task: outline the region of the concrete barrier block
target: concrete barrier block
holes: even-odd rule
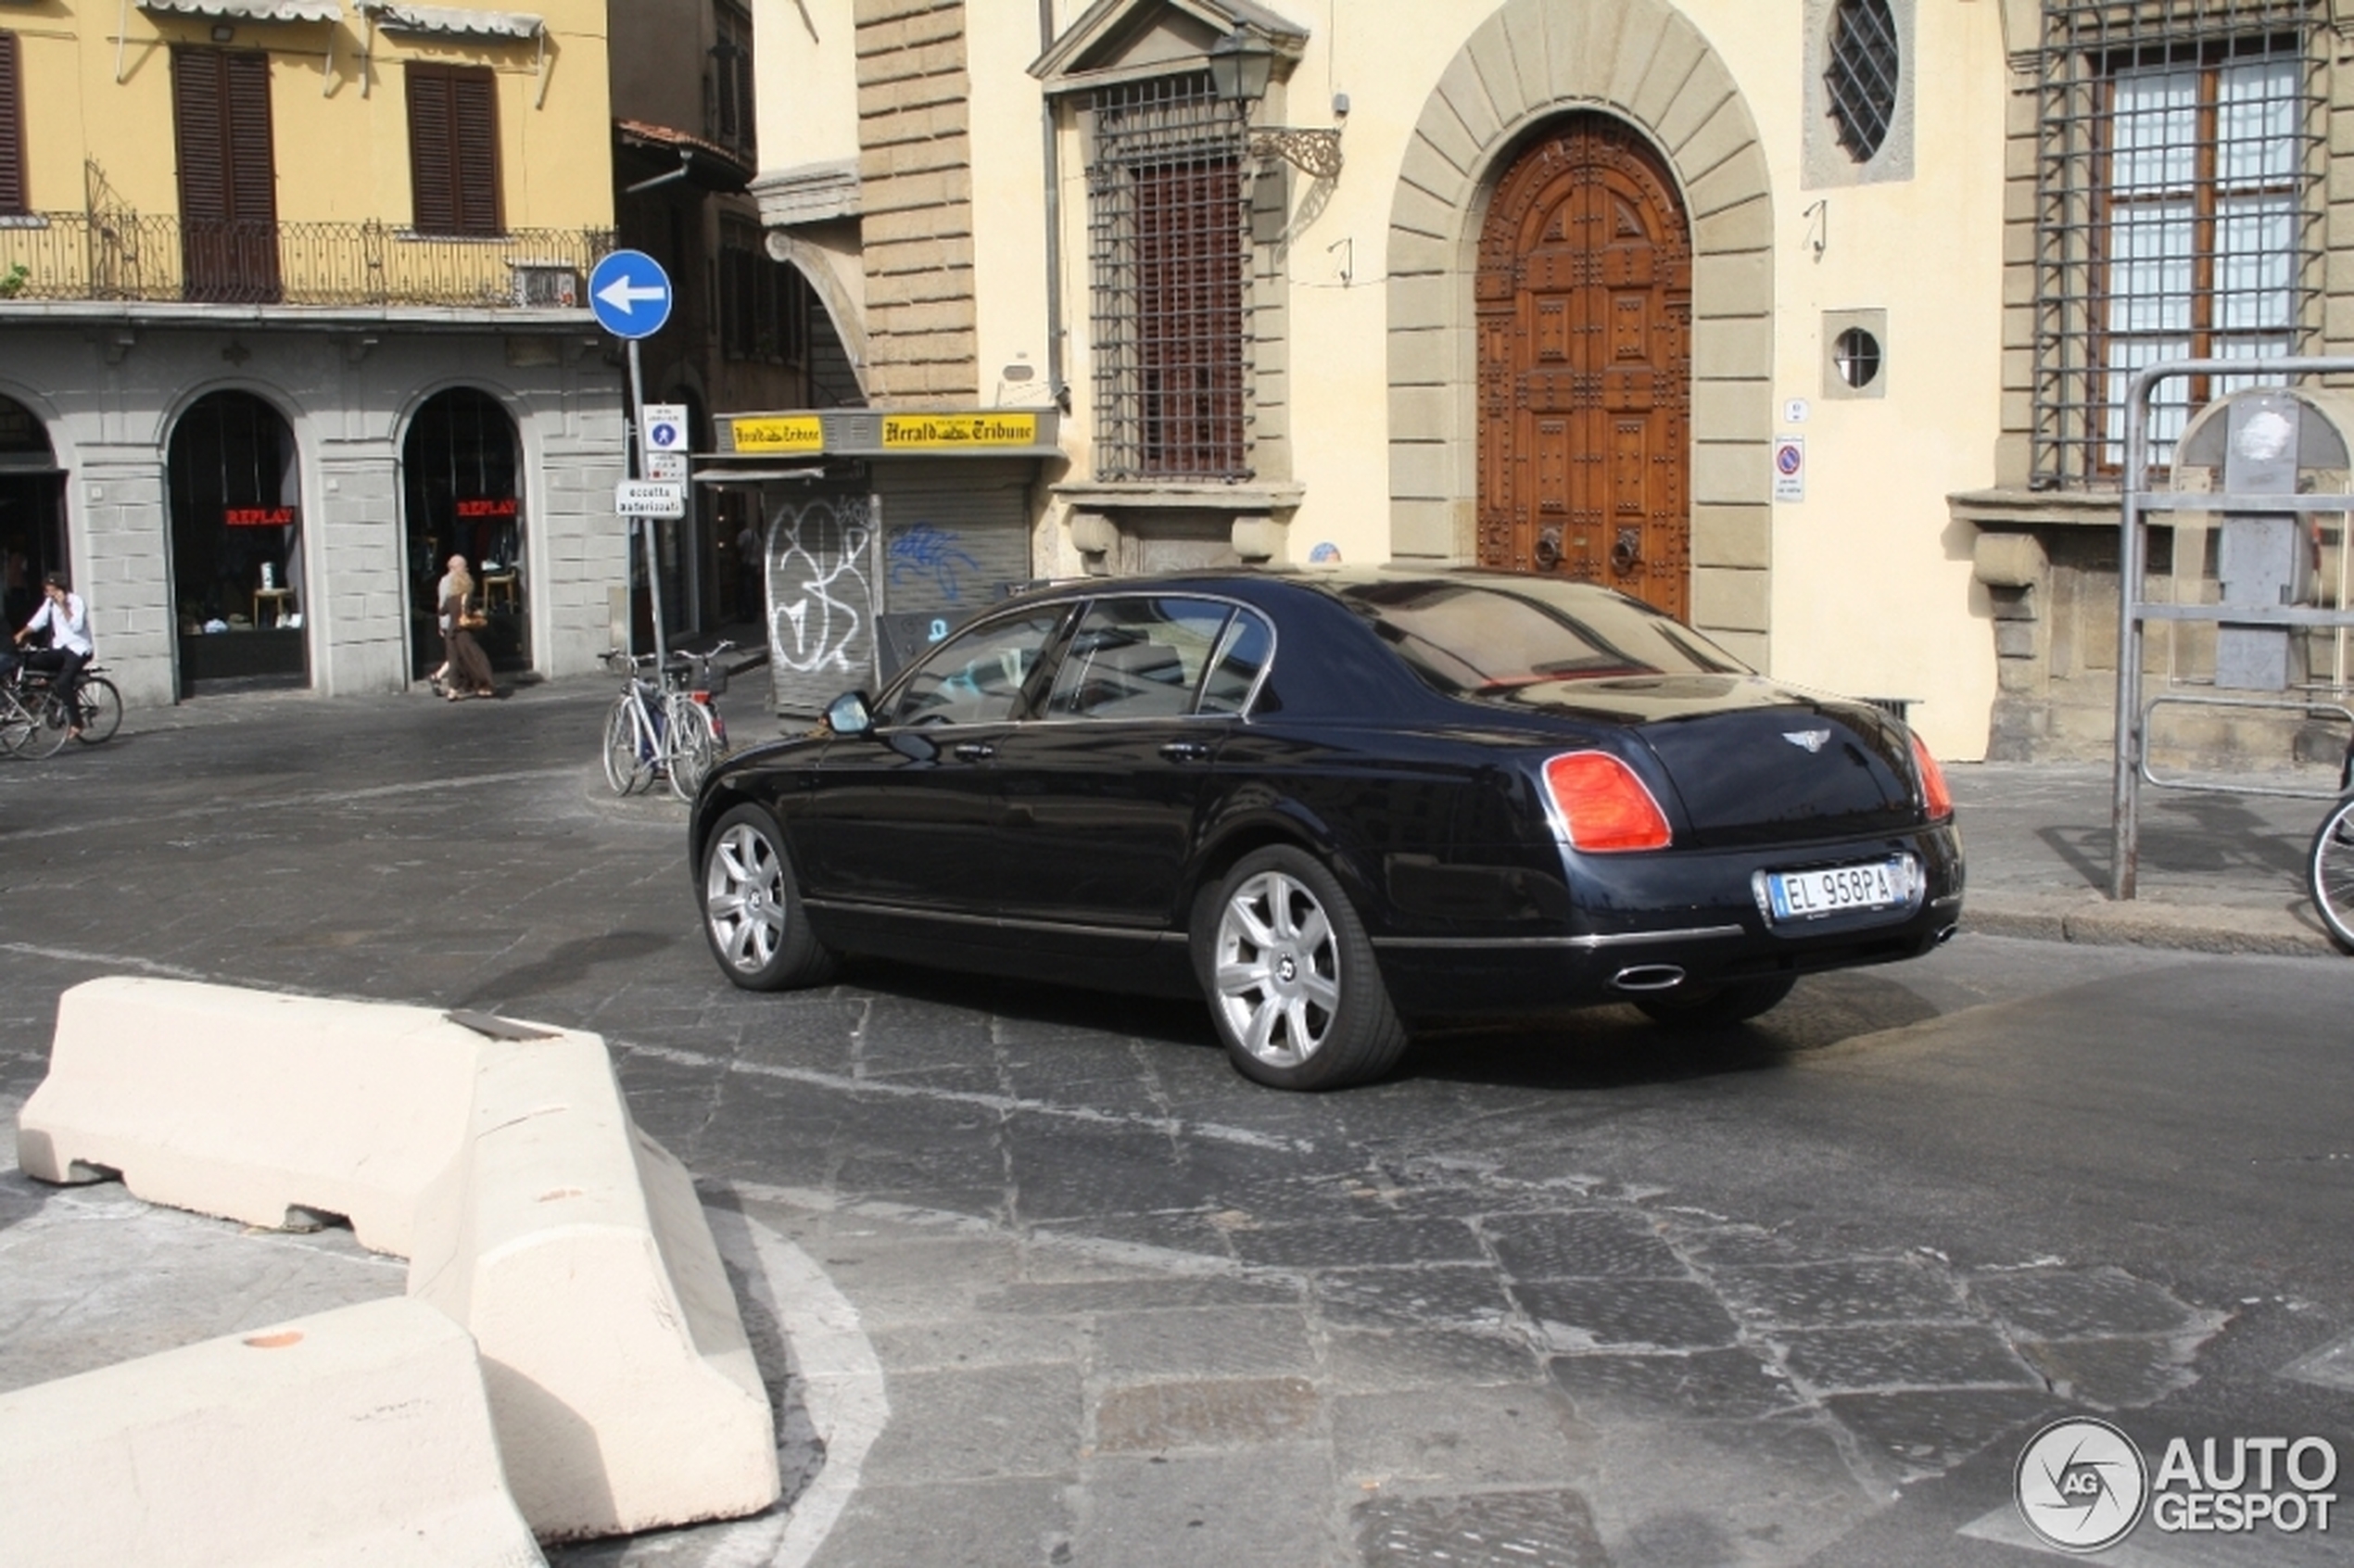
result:
[[[73,987],[61,997],[48,1074],[19,1114],[19,1163],[31,1176],[65,1182],[118,1170],[131,1193],[151,1201],[257,1225],[280,1227],[295,1207],[348,1217],[360,1242],[374,1250],[411,1256],[416,1207],[424,1190],[462,1145],[479,1036],[430,1009],[324,1000],[172,980],[112,976]]]
[[[0,1396],[0,1557],[14,1568],[81,1568],[98,1562],[144,1568],[327,1568],[364,1562],[378,1568],[517,1568],[544,1562],[506,1489],[473,1343],[465,1332],[428,1304],[397,1297],[299,1319],[265,1331],[221,1338]]]
[[[771,1410],[715,1244],[685,1169],[632,1124],[601,1043],[588,1036],[484,1046],[475,1089],[471,1139],[422,1207],[409,1290],[467,1326],[478,1343],[510,1486],[524,1515],[542,1539],[579,1538],[758,1512],[780,1492]]]

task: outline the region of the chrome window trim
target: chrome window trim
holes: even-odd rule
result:
[[[1166,588],[1119,591],[1094,591],[1004,609],[977,620],[957,633],[955,641],[987,626],[1000,617],[1049,608],[1069,611],[1075,607],[1080,620],[1097,603],[1109,599],[1177,598],[1221,605],[1234,614],[1254,614],[1267,628],[1269,647],[1240,708],[1234,713],[1201,713],[1199,689],[1194,693],[1194,710],[1183,714],[1146,718],[1004,718],[968,724],[956,722],[930,725],[876,724],[871,733],[880,735],[902,733],[937,734],[966,728],[1019,727],[1082,725],[1096,727],[1111,725],[1164,724],[1177,718],[1248,721],[1279,655],[1281,634],[1273,615],[1263,608],[1230,595]],[[925,661],[914,661],[874,700],[879,707],[885,696],[905,684]],[[1058,632],[1056,641],[1058,645],[1065,634]]]

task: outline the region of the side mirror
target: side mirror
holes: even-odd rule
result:
[[[852,739],[863,737],[872,732],[874,722],[864,692],[853,691],[839,696],[825,710],[825,724],[837,736]]]

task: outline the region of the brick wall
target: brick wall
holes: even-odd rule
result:
[[[977,355],[965,6],[962,0],[855,0],[861,193],[870,398],[875,406],[978,401]]]

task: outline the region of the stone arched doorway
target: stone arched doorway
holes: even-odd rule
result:
[[[296,440],[288,423],[270,403],[247,391],[217,391],[199,398],[175,422],[167,457],[181,693],[186,696],[226,688],[309,685],[305,550]]]
[[[1482,564],[1555,573],[1623,590],[1680,617],[1689,614],[1691,247],[1682,205],[1672,177],[1655,152],[1626,123],[1596,112],[1554,120],[1515,158],[1500,180],[1481,231],[1476,284],[1479,396],[1479,560]]]
[[[1594,115],[1624,123],[1657,158],[1690,228],[1688,619],[1753,665],[1770,667],[1775,268],[1775,209],[1769,169],[1754,120],[1729,66],[1673,0],[1499,0],[1464,35],[1417,116],[1393,193],[1387,247],[1391,550],[1399,561],[1460,562],[1480,558],[1481,457],[1479,252],[1490,208],[1518,159],[1567,116]]]
[[[437,590],[450,555],[464,555],[477,584],[476,595],[490,622],[476,637],[496,670],[528,669],[531,643],[525,533],[526,517],[515,424],[497,398],[475,387],[454,387],[435,395],[421,405],[407,432],[402,455],[411,678],[420,678],[441,664],[445,651],[438,623]]]
[[[64,523],[63,475],[41,420],[28,409],[9,398],[0,397],[0,636],[22,626],[36,607],[42,577],[51,570],[70,570]]]

